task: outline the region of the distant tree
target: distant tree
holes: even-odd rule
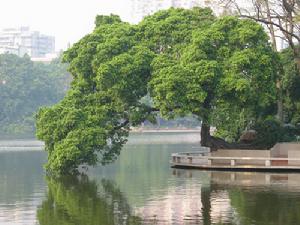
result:
[[[34,117],[35,113],[40,106],[51,105],[63,98],[69,83],[69,77],[66,69],[66,65],[56,62],[47,64],[32,62],[28,56],[22,57],[22,58],[12,54],[1,54],[0,58],[0,133],[3,135],[8,135],[25,134],[33,136],[34,134]]]

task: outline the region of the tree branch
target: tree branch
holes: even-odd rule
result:
[[[252,16],[242,15],[240,15],[240,17],[245,18],[251,19],[256,21],[259,22],[266,24],[270,24],[278,28],[284,33],[291,36],[296,39],[297,39],[298,42],[300,42],[300,37],[299,37],[293,33],[292,33],[288,31],[278,24],[275,23],[271,21],[268,21],[262,18],[256,18]]]

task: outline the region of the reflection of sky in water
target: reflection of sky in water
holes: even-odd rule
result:
[[[184,221],[192,223],[195,223],[195,220],[201,219],[201,211],[202,207],[201,196],[201,188],[197,184],[187,184],[183,187],[171,187],[167,190],[164,196],[155,197],[148,199],[146,204],[142,207],[138,207],[134,209],[134,212],[146,221],[150,222],[153,221],[158,220],[161,222],[168,224],[173,224],[180,221]]]
[[[0,224],[36,224],[36,213],[37,207],[41,204],[47,189],[44,182],[42,166],[45,161],[46,153],[39,151],[28,151],[24,152],[16,151],[10,152],[0,152]]]
[[[174,170],[176,176],[173,182],[177,179],[181,180],[188,178],[185,182],[177,186],[173,185],[164,190],[165,194],[154,197],[150,197],[143,206],[134,208],[134,212],[139,216],[144,219],[144,222],[151,224],[151,223],[160,224],[183,224],[202,224],[205,216],[204,207],[207,207],[211,222],[215,224],[222,223],[230,223],[233,219],[234,210],[231,208],[229,196],[227,190],[222,190],[210,191],[210,188],[206,182],[201,183],[201,178],[204,178],[203,174],[197,174],[193,179],[193,174],[195,171],[191,172],[191,171],[186,172],[182,171]],[[204,202],[202,198],[207,196],[209,202]],[[210,192],[208,196],[207,190]],[[201,193],[203,189],[203,193]]]
[[[230,199],[227,191],[213,191],[211,194],[210,200],[211,202],[211,210],[210,214],[212,223],[230,223],[233,217],[233,210],[231,207],[230,203]]]
[[[130,207],[133,214],[142,218],[144,224],[227,224],[256,225],[282,225],[282,219],[285,225],[291,225],[300,224],[300,216],[297,217],[300,207],[300,174],[247,173],[217,172],[173,169],[169,167],[170,153],[177,152],[194,151],[198,143],[182,143],[182,139],[189,142],[190,134],[159,134],[134,134],[129,144],[125,146],[120,158],[114,164],[104,167],[99,166],[88,171],[90,180],[97,183],[99,196],[106,196],[106,200],[112,205],[116,213],[123,214],[125,209],[118,210],[121,205],[119,201],[124,201],[124,205]],[[47,188],[42,167],[47,154],[39,151],[13,152],[0,152],[0,224],[37,224],[37,210],[48,197]],[[102,186],[103,178],[113,183],[117,189],[118,197],[113,201],[113,193],[108,193]],[[93,204],[87,205],[89,212],[93,212]],[[63,186],[59,188],[52,184],[53,190],[59,191]],[[198,137],[198,133],[194,133],[192,139]],[[164,138],[168,144],[161,143]],[[148,145],[141,145],[144,140]],[[80,190],[73,196],[80,195]]]

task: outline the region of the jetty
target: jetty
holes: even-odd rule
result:
[[[255,150],[233,149],[219,149],[219,150],[210,152],[208,148],[203,151],[176,153],[172,154],[171,165],[174,168],[199,169],[207,170],[252,171],[273,171],[280,172],[291,171],[300,172],[300,143],[277,143],[274,147],[269,150]]]

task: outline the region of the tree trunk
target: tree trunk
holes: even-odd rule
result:
[[[208,91],[207,93],[207,97],[205,99],[203,103],[203,110],[201,130],[200,136],[201,138],[200,142],[201,146],[207,147],[211,147],[210,144],[210,129],[209,116],[211,109],[211,101],[213,97],[213,93]]]
[[[204,118],[202,121],[201,132],[200,134],[201,140],[200,142],[201,146],[208,147],[210,147],[210,126],[207,121],[206,122]]]

